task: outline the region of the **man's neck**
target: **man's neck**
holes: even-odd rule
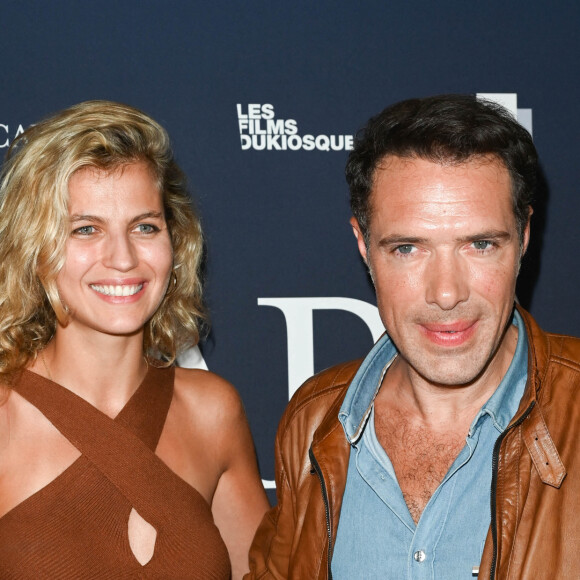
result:
[[[435,429],[455,424],[469,425],[479,410],[497,389],[513,358],[517,344],[518,330],[512,324],[507,330],[498,350],[490,363],[476,379],[465,385],[450,385],[431,382],[416,372],[402,356],[398,356],[386,374],[376,400],[378,410],[396,409],[410,418]]]

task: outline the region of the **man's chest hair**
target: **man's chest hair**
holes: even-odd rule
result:
[[[400,487],[412,517],[416,523],[429,500],[443,479],[464,445],[468,427],[453,428],[448,430],[434,429],[411,419],[400,410],[379,408],[375,412],[375,428],[377,439],[387,454],[393,466]]]

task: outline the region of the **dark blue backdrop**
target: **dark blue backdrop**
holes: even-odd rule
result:
[[[115,2],[33,1],[4,1],[0,10],[0,147],[22,127],[78,101],[101,98],[123,101],[147,111],[170,131],[178,159],[188,174],[207,234],[207,294],[214,329],[202,348],[209,368],[231,380],[239,389],[247,407],[264,479],[273,479],[273,441],[277,423],[288,399],[287,319],[281,309],[258,305],[258,299],[341,297],[373,302],[373,293],[356,250],[348,222],[349,213],[343,173],[346,140],[368,117],[392,102],[409,97],[448,92],[517,93],[518,108],[531,109],[534,138],[542,159],[549,200],[539,204],[534,220],[534,242],[518,295],[546,329],[580,335],[580,314],[576,304],[580,264],[578,245],[580,131],[578,71],[580,4],[572,2],[493,1],[473,3],[456,1],[361,2],[329,1],[287,3],[266,1],[222,2],[120,0]],[[313,366],[315,370],[365,353],[373,338],[362,318],[345,310],[316,310],[313,316]],[[250,109],[262,116],[254,131],[268,130],[285,132],[287,150],[276,150],[283,137],[271,140],[271,150],[242,149],[238,113],[250,116]],[[341,150],[319,151],[327,142]],[[313,139],[318,136],[335,136],[334,141]],[[250,105],[272,105],[254,110]]]

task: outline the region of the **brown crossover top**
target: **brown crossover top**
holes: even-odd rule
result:
[[[83,454],[53,481],[0,518],[0,576],[3,580],[62,579],[204,579],[230,579],[230,566],[227,550],[213,520],[210,507],[199,493],[167,467],[154,453],[164,425],[173,394],[174,369],[150,368],[143,382],[121,412],[113,420],[67,389],[30,371],[23,371],[14,386],[15,390],[40,410],[65,437]],[[144,566],[138,562],[129,546],[128,521],[132,508],[157,530],[153,557]]]

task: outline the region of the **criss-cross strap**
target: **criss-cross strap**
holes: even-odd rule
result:
[[[151,450],[155,450],[162,432],[173,396],[174,374],[174,368],[166,369],[150,368],[140,386],[116,417],[115,421],[123,424],[142,440]]]
[[[173,392],[174,369],[164,369],[150,368],[141,386],[114,420],[65,387],[29,371],[24,371],[12,388],[39,409],[56,428],[92,463],[109,479],[143,517],[155,526],[162,526],[170,522],[175,515],[175,509],[190,509],[191,493],[199,494],[165,465],[153,452],[163,427]],[[171,499],[172,509],[167,509],[167,503],[160,500],[160,494]]]

